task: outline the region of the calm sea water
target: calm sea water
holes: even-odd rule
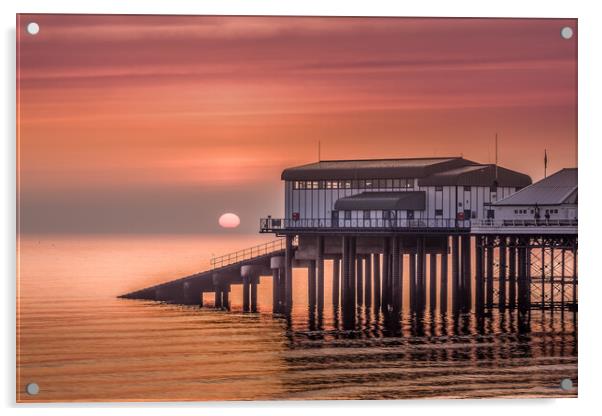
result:
[[[326,303],[323,316],[307,313],[307,273],[297,268],[294,275],[294,310],[290,319],[271,316],[271,278],[263,278],[259,291],[260,313],[241,314],[241,289],[235,286],[231,294],[232,312],[227,312],[115,298],[120,294],[207,268],[212,253],[222,254],[268,240],[259,236],[161,236],[24,236],[19,243],[17,395],[18,401],[108,401],[342,399],[466,398],[497,397],[575,397],[578,389],[563,393],[559,388],[560,379],[571,378],[577,386],[577,315],[571,312],[534,312],[524,318],[511,311],[477,319],[473,314],[456,315],[436,309],[419,317],[405,309],[399,322],[388,322],[369,309],[359,309],[357,330],[343,330],[330,302],[330,262],[326,262]],[[40,393],[34,397],[25,394],[25,384],[33,382],[40,385]],[[213,302],[209,293],[205,298],[206,307]]]

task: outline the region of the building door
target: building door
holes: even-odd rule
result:
[[[336,210],[332,210],[331,213],[331,227],[338,227],[339,223],[339,212]]]

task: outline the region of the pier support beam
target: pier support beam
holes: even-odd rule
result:
[[[283,273],[286,261],[284,256],[275,256],[270,258],[270,267],[272,271],[272,278],[273,280],[272,285],[273,297],[272,295],[273,303],[273,313],[279,313],[283,311],[284,299],[284,284],[283,280],[284,276]]]
[[[441,255],[441,268],[440,266],[441,274],[440,302],[440,310],[443,312],[447,310],[448,286],[448,249],[449,251],[448,242],[448,238],[446,237],[445,251]]]
[[[509,265],[508,272],[508,304],[510,308],[514,308],[516,305],[516,237],[509,237],[508,264]]]
[[[332,288],[332,303],[335,308],[338,308],[340,300],[340,275],[341,261],[338,257],[333,260]]]
[[[429,263],[429,272],[430,276],[429,283],[430,294],[429,303],[429,307],[431,311],[434,311],[436,307],[437,289],[437,256],[435,253],[431,253],[429,256],[430,265]]]
[[[364,274],[364,279],[365,283],[364,294],[365,296],[364,303],[367,308],[370,308],[372,305],[372,258],[369,253],[364,260],[364,267],[365,265]]]
[[[363,305],[363,287],[364,283],[363,270],[363,256],[356,256],[356,297],[356,303],[359,307]]]
[[[471,282],[472,278],[471,255],[471,235],[461,235],[462,253],[462,263],[461,267],[462,269],[461,278],[462,308],[465,310],[470,310],[472,302],[472,284]]]
[[[379,253],[374,253],[373,256],[372,267],[373,265],[373,283],[374,307],[375,311],[381,308],[381,257]]]
[[[392,260],[391,299],[391,305],[395,311],[399,311],[401,308],[401,245],[399,236],[395,236],[391,238],[392,242],[392,254],[391,252]]]
[[[241,276],[243,284],[243,312],[257,312],[257,285],[258,285],[262,268],[260,266],[250,265],[243,265],[241,268]]]
[[[494,254],[494,237],[488,236],[486,239],[486,247],[485,251],[486,257],[486,304],[488,309],[491,309],[493,307],[494,295],[494,278],[493,274]]]
[[[284,282],[285,290],[285,307],[288,312],[292,309],[293,299],[293,272],[292,268],[293,252],[293,248],[292,244],[293,240],[293,235],[286,235],[285,252],[285,284]]]
[[[416,271],[416,260],[417,256],[414,252],[410,252],[408,258],[409,256],[409,271],[410,293],[410,307],[413,312],[417,306],[417,294]]]
[[[485,237],[481,236],[476,236],[475,257],[475,269],[476,274],[475,289],[475,301],[476,309],[477,313],[482,313],[484,309],[484,298],[485,292],[484,271],[484,257],[483,242]]]
[[[313,309],[316,305],[316,260],[310,260],[307,270],[308,274],[308,306]]]
[[[382,290],[381,305],[383,312],[387,310],[390,303],[390,292],[391,294],[390,281],[391,281],[390,276],[391,271],[390,268],[390,242],[388,238],[383,238],[383,249],[382,272],[382,285],[381,292]]]
[[[499,307],[502,311],[506,306],[506,287],[507,263],[506,265],[507,257],[506,242],[507,240],[505,236],[499,236],[499,280],[498,284],[499,292]]]
[[[460,286],[460,277],[459,266],[460,262],[459,255],[459,235],[452,235],[452,253],[451,251],[452,259],[452,291],[453,309],[458,311],[460,303],[460,295],[459,290]]]
[[[319,311],[322,311],[324,307],[324,236],[318,236],[317,239],[317,297],[317,307]]]
[[[417,298],[416,307],[418,310],[423,311],[426,303],[425,299],[426,293],[425,289],[426,287],[426,278],[425,274],[426,264],[425,245],[425,241],[424,237],[417,237],[417,257],[416,266],[417,270],[416,285]]]

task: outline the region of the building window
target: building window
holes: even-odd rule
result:
[[[441,186],[436,186],[435,189],[435,191],[443,191],[443,187]]]
[[[407,179],[406,182],[406,188],[414,188],[414,180],[412,179]]]
[[[364,210],[363,213],[363,219],[366,220],[370,220],[370,210]]]
[[[458,202],[458,206],[460,207],[464,206],[462,204],[462,202]]]
[[[344,219],[347,220],[351,220],[351,212],[350,210],[346,210],[345,212],[344,210]]]
[[[390,219],[390,211],[386,210],[385,209],[382,213],[383,219],[388,220],[386,219]]]
[[[435,212],[435,216],[443,216],[443,210],[441,209],[436,209]]]
[[[392,188],[393,186],[393,180],[391,179],[387,179],[386,182],[386,187],[388,188]]]
[[[374,182],[371,180],[366,180],[365,183],[365,188],[368,189],[374,188],[373,187]]]
[[[400,188],[401,186],[401,180],[398,179],[394,179],[392,184],[393,188]]]
[[[471,186],[464,186],[464,191],[471,191]]]

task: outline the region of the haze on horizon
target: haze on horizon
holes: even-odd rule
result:
[[[105,15],[20,15],[18,19],[18,175],[20,231],[27,233],[223,233],[216,221],[223,212],[238,213],[242,225],[232,232],[256,233],[260,216],[282,214],[283,196],[280,174],[283,168],[317,161],[317,144],[320,140],[322,159],[458,156],[484,163],[494,163],[494,134],[499,133],[499,165],[527,173],[535,181],[543,177],[543,151],[547,148],[549,160],[548,172],[577,165],[577,38],[566,40],[559,35],[562,27],[571,26],[577,34],[576,19],[468,19],[378,18],[133,16]],[[34,37],[23,31],[29,21],[39,22],[41,31]]]

